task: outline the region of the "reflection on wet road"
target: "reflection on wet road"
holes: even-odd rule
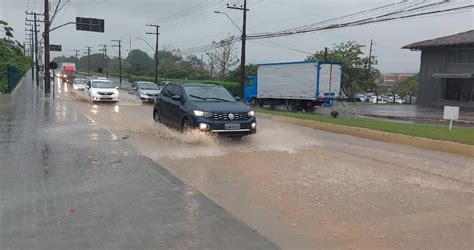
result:
[[[152,105],[143,104],[134,96],[122,91],[120,103],[114,104],[91,104],[82,93],[71,90],[60,93],[59,98],[73,101],[79,110],[100,126],[105,128],[120,139],[126,139],[129,144],[146,156],[160,163],[185,182],[193,186],[281,247],[287,249],[294,249],[300,247],[378,249],[386,248],[469,249],[473,247],[472,237],[474,200],[473,179],[474,158],[437,152],[395,144],[385,143],[278,123],[259,116],[259,131],[257,135],[245,138],[241,141],[230,141],[198,133],[184,134],[154,123],[152,119]],[[190,211],[188,220],[193,222],[193,215],[200,210],[191,203],[186,209]]]

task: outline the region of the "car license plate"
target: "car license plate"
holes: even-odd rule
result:
[[[236,130],[240,129],[240,124],[225,124],[225,129],[228,130]]]

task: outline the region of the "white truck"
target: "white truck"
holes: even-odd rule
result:
[[[244,94],[244,101],[262,106],[266,106],[286,105],[290,111],[299,110],[308,110],[312,109],[316,106],[327,105],[332,105],[334,101],[343,97],[342,86],[342,77],[343,67],[341,63],[333,62],[291,62],[289,63],[282,63],[262,64],[258,65],[258,71],[257,76],[252,76],[247,79]]]

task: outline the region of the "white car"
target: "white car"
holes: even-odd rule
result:
[[[118,90],[110,80],[101,80],[95,79],[93,80],[89,80],[84,90],[85,94],[89,96],[93,102],[99,101],[118,102],[119,100],[119,92]]]
[[[73,87],[76,91],[77,90],[83,91],[86,87],[87,83],[87,79],[79,78],[77,78],[73,80]]]

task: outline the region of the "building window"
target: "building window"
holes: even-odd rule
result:
[[[474,79],[446,79],[444,93],[444,98],[445,100],[449,100],[467,102],[474,101]]]
[[[448,63],[453,64],[474,64],[474,49],[459,49],[457,50],[450,50],[448,53]]]

